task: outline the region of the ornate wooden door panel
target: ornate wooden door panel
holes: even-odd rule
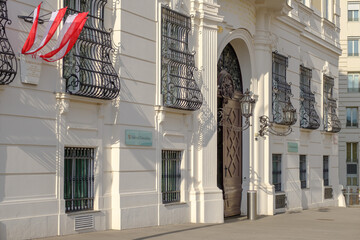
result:
[[[225,217],[232,216],[240,214],[240,210],[242,187],[242,135],[241,131],[236,131],[230,126],[238,126],[240,127],[242,123],[241,119],[241,115],[240,104],[236,101],[232,100],[228,100],[228,103],[224,106],[224,110],[227,116],[228,116],[226,124],[223,127],[223,181],[224,203],[224,211]]]

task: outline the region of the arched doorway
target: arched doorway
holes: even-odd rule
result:
[[[240,130],[242,123],[240,104],[237,100],[241,97],[243,91],[241,71],[238,59],[233,47],[229,43],[222,52],[218,61],[218,111],[219,115],[218,122],[218,157],[218,187],[223,190],[224,206],[224,216],[227,217],[241,214],[240,210],[242,193],[242,133]]]

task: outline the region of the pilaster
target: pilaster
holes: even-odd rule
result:
[[[196,52],[198,72],[198,81],[204,98],[202,107],[197,113],[197,121],[196,131],[198,133],[198,138],[195,142],[197,145],[197,151],[192,166],[192,173],[193,183],[190,195],[192,209],[191,222],[218,223],[223,222],[223,201],[222,192],[217,186],[217,28],[217,24],[222,21],[222,17],[218,16],[217,11],[220,6],[212,1],[198,0],[200,1],[192,1],[192,12],[194,23],[194,27],[193,34],[196,39],[194,48]]]

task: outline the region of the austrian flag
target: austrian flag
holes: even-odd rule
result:
[[[69,52],[76,42],[84,26],[87,19],[88,12],[84,12],[82,13],[78,13],[68,16],[60,33],[55,46],[51,52],[39,56],[46,61],[51,62],[56,61],[61,59]],[[52,13],[46,28],[43,38],[40,41],[37,36],[38,34],[38,27],[40,11],[41,3],[34,11],[33,24],[30,31],[29,35],[22,49],[21,54],[34,54],[40,50],[50,41],[59,25],[64,17],[67,7],[61,9]]]

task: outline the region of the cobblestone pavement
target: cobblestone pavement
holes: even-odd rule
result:
[[[256,221],[251,221],[243,217],[226,219],[224,224],[185,224],[164,226],[132,229],[118,231],[112,230],[108,231],[84,233],[60,237],[44,238],[47,240],[95,240],[131,239],[135,240],[142,239],[147,239],[151,240],[162,239],[180,240],[203,239],[209,240],[216,239],[224,239],[229,240],[233,239],[268,240],[308,239],[325,240],[333,240],[360,239],[360,208],[343,208],[330,207],[326,208],[311,209],[297,212],[290,212],[273,216],[259,217]]]

